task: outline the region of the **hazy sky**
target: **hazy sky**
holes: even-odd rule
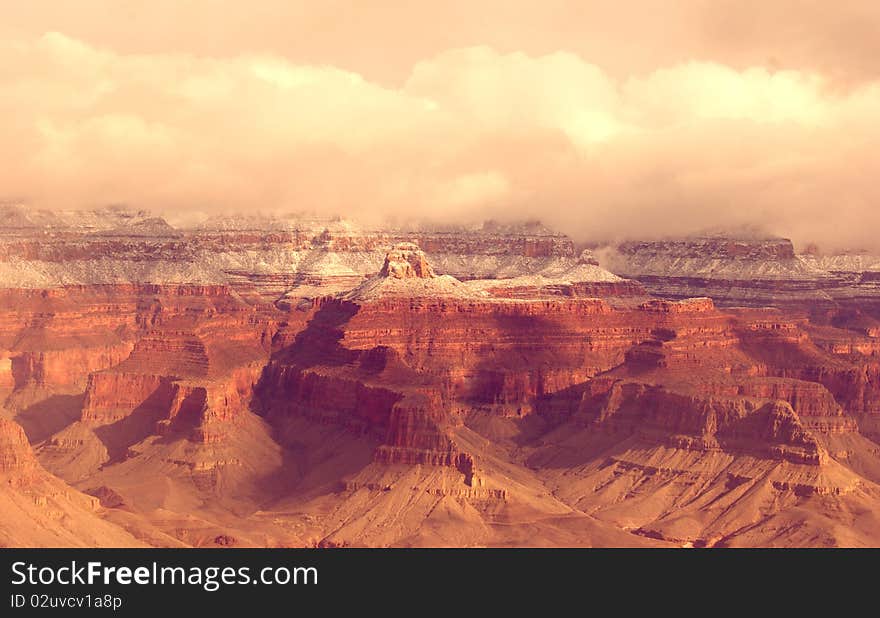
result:
[[[0,199],[16,199],[42,206],[77,207],[123,202],[175,214],[229,210],[310,210],[358,217],[425,217],[455,221],[485,218],[539,218],[581,239],[685,233],[704,228],[756,223],[801,242],[816,240],[828,246],[880,246],[874,238],[880,219],[880,1],[787,0],[450,1],[350,1],[86,0],[0,0],[0,155]]]

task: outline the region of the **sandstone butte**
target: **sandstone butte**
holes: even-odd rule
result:
[[[229,231],[206,230],[144,240],[117,232],[62,230],[40,246],[27,226],[6,234],[1,259],[50,275],[85,260],[94,271],[106,253],[129,270],[64,281],[33,279],[0,288],[0,546],[875,546],[880,544],[880,306],[871,292],[870,273],[854,278],[792,254],[778,242],[715,247],[715,275],[692,263],[665,272],[645,258],[678,261],[691,245],[617,247],[623,278],[604,270],[563,237],[532,229],[412,233],[417,245],[398,234],[344,230],[249,232],[239,226]],[[169,279],[162,252],[173,246],[205,275],[198,282]],[[298,266],[293,272],[244,264],[236,251],[262,251],[264,263],[291,258]],[[764,278],[745,279],[750,260],[778,268]],[[222,265],[206,262],[219,246],[227,252]],[[801,279],[779,272],[801,267]],[[708,250],[700,240],[695,261]]]

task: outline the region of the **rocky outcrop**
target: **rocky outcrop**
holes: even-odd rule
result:
[[[742,262],[748,261],[766,264],[773,264],[796,259],[795,250],[790,240],[782,238],[763,238],[759,237],[743,238],[717,236],[651,241],[631,241],[618,244],[618,251],[623,254],[638,256],[650,255],[655,256],[699,260],[738,260]]]
[[[68,385],[57,378],[46,379],[51,373],[31,371],[27,380],[15,385],[7,401],[17,405],[19,418],[37,444],[37,453],[48,469],[73,483],[95,475],[103,466],[138,460],[139,446],[160,437],[169,445],[188,444],[188,453],[170,455],[171,461],[183,461],[186,467],[211,469],[211,463],[244,460],[248,457],[223,453],[228,435],[252,431],[248,426],[253,386],[262,371],[279,315],[273,306],[248,303],[225,286],[137,286],[50,290],[49,298],[33,299],[37,307],[49,305],[55,313],[44,329],[93,329],[87,342],[121,341],[119,356],[103,357],[101,364],[79,362],[83,350],[77,346],[77,338],[55,340],[60,367],[68,362],[78,381]],[[88,325],[95,312],[72,318],[68,325],[56,317],[72,313],[79,303],[91,308],[97,298],[105,298],[108,316],[116,326],[110,331],[99,322]],[[22,333],[30,337],[34,327],[25,325]]]
[[[668,298],[709,296],[722,306],[770,306],[791,307],[809,305],[816,311],[842,306],[876,306],[880,300],[874,268],[878,261],[858,258],[865,256],[818,256],[811,252],[797,254],[789,239],[755,236],[720,235],[650,241],[630,241],[600,250],[603,265],[614,273],[637,280],[652,294]]]
[[[424,279],[429,279],[437,277],[429,264],[423,251],[414,243],[398,243],[388,252],[378,276],[399,279],[419,278]]]
[[[763,403],[737,397],[705,396],[674,392],[660,386],[635,382],[601,379],[593,382],[579,412],[586,415],[598,426],[617,431],[634,432],[644,439],[661,440],[669,445],[690,450],[717,450],[755,452],[762,456],[817,466],[825,456],[816,439],[802,424],[799,417],[788,403],[777,400]]]
[[[118,365],[134,353],[139,372],[150,373],[149,365],[166,364],[179,352],[168,346],[186,346],[184,329],[196,322],[210,323],[209,329],[226,330],[232,339],[249,336],[258,322],[264,325],[267,339],[271,337],[271,314],[265,309],[244,304],[226,286],[168,286],[127,284],[119,286],[78,286],[38,290],[0,290],[0,387],[13,390],[12,405],[21,410],[53,395],[83,393],[90,374]],[[159,341],[152,341],[150,331],[162,327],[165,333]],[[198,362],[196,350],[189,350],[192,361]],[[183,334],[173,336],[175,329]]]
[[[171,380],[166,376],[136,373],[126,373],[112,370],[93,374],[89,379],[80,420],[100,424],[107,424],[126,418],[136,410],[157,414],[169,408],[174,397]]]
[[[9,420],[0,418],[0,479],[6,484],[16,486],[27,484],[37,476],[39,467],[29,444],[24,430],[17,424]]]
[[[224,424],[235,422],[237,417],[250,411],[254,385],[262,373],[262,363],[254,362],[233,369],[221,375],[200,375],[202,367],[193,374],[152,373],[132,373],[125,370],[112,369],[90,375],[80,421],[96,426],[102,426],[129,419],[140,418],[155,426],[155,433],[161,435],[180,434],[197,443],[214,443],[222,440],[225,433]]]

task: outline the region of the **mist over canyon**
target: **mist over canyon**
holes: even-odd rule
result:
[[[681,18],[683,50],[631,59],[624,67],[614,66],[633,52],[627,40],[649,41],[649,30],[584,4],[581,10],[637,34],[587,50],[577,49],[597,34],[568,35],[569,49],[538,41],[520,48],[492,40],[448,41],[417,52],[385,54],[402,63],[393,79],[384,75],[376,59],[329,58],[303,51],[290,57],[276,50],[231,44],[226,52],[190,50],[184,41],[162,51],[119,42],[120,33],[83,32],[77,17],[55,11],[58,29],[28,27],[28,9],[17,9],[0,44],[0,130],[5,136],[0,182],[0,201],[25,203],[32,208],[91,208],[108,202],[158,210],[177,225],[207,214],[304,210],[372,221],[427,219],[439,224],[478,224],[487,218],[510,222],[537,218],[583,242],[656,239],[757,223],[771,233],[791,238],[801,247],[813,241],[831,250],[879,249],[872,231],[878,224],[876,173],[880,80],[874,66],[829,66],[828,59],[805,48],[800,36],[768,37],[765,28],[773,19],[813,33],[838,19],[816,6],[770,18],[775,8],[752,7],[754,35],[770,47],[765,58],[755,58],[751,50],[705,47],[707,34],[689,38],[691,10],[718,40],[733,44],[720,19],[751,33],[732,8],[697,1],[689,10],[653,6],[666,19]],[[858,45],[873,50],[876,37],[851,36],[846,60],[861,56]],[[547,3],[554,23],[563,21],[564,10]],[[876,8],[863,6],[864,20],[876,19]],[[201,32],[185,40],[196,46]],[[848,12],[846,24],[861,22]]]

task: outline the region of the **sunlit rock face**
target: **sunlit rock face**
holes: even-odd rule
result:
[[[436,276],[428,262],[424,252],[414,243],[398,243],[388,253],[379,274],[380,276],[401,279],[415,278],[428,279]]]

